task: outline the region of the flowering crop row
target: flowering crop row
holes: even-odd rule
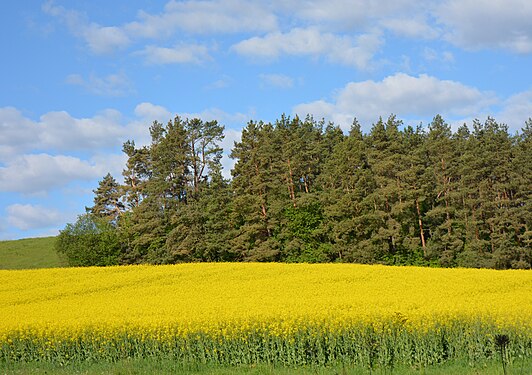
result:
[[[394,362],[409,364],[429,364],[459,357],[474,359],[490,357],[496,353],[494,338],[498,333],[510,336],[507,352],[509,360],[532,355],[532,273],[528,271],[507,271],[456,269],[436,269],[335,264],[314,265],[298,264],[187,264],[171,266],[141,266],[10,271],[0,271],[0,361],[45,360],[63,362],[79,360],[115,360],[121,358],[155,356],[190,361],[227,363],[254,363],[259,362],[301,364],[345,362],[387,365]]]

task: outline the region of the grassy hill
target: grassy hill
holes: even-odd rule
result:
[[[61,267],[66,266],[66,261],[60,258],[54,248],[55,237],[45,237],[43,238],[35,238],[7,241],[0,241],[0,269],[23,269],[44,268]]]

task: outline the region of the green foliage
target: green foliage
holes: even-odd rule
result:
[[[324,240],[321,225],[323,221],[323,213],[319,202],[313,202],[303,206],[290,207],[285,210],[284,215],[285,225],[281,230],[281,234],[284,244],[282,260],[288,262],[305,262],[309,263],[324,262],[330,261],[330,245],[328,246]]]
[[[119,263],[120,249],[120,244],[116,229],[108,220],[89,214],[78,216],[78,220],[73,224],[69,224],[61,231],[56,240],[56,249],[58,253],[65,255],[70,266],[102,266],[115,265]]]
[[[54,344],[50,346],[50,337],[14,334],[9,337],[9,342],[0,346],[0,366],[12,365],[18,363],[40,363],[72,366],[84,363],[111,363],[127,360],[151,359],[191,365],[203,364],[232,366],[239,365],[256,366],[265,364],[290,367],[294,369],[313,367],[317,369],[340,366],[357,366],[372,371],[392,372],[395,368],[423,369],[435,366],[445,366],[456,361],[471,366],[479,366],[484,363],[497,363],[504,344],[504,365],[515,369],[529,368],[532,351],[530,333],[520,327],[512,328],[501,334],[495,323],[454,321],[431,328],[412,329],[404,327],[404,319],[399,313],[394,321],[383,322],[378,328],[370,324],[353,325],[340,330],[324,329],[310,326],[302,326],[287,335],[279,335],[260,328],[251,329],[238,335],[222,335],[212,336],[202,331],[162,338],[142,332],[124,332],[116,336],[102,337],[90,333],[75,339],[52,339]]]
[[[201,261],[228,261],[347,262],[442,266],[447,267],[532,268],[532,119],[526,122],[521,134],[510,135],[507,126],[489,118],[483,123],[474,119],[471,130],[464,125],[455,132],[438,114],[427,128],[406,126],[393,115],[377,121],[366,135],[356,119],[347,135],[332,123],[317,122],[310,116],[304,119],[283,116],[273,123],[251,121],[243,128],[241,139],[235,143],[230,156],[235,160],[231,181],[223,180],[220,159],[224,128],[215,121],[176,118],[165,124],[154,122],[150,128],[152,140],[150,145],[139,148],[131,140],[122,147],[128,158],[121,187],[111,175],[106,175],[95,192],[95,205],[88,211],[112,223],[118,243],[120,263],[167,263]]]
[[[95,193],[94,202],[94,206],[86,209],[90,213],[95,216],[106,219],[110,221],[116,221],[124,209],[124,204],[120,201],[121,195],[120,186],[111,174],[109,172],[99,183],[99,187],[92,191]]]

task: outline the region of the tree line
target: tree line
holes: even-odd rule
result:
[[[348,262],[454,267],[532,268],[532,119],[528,120],[517,134],[510,134],[507,126],[489,117],[484,122],[474,120],[470,129],[465,124],[455,131],[437,114],[427,128],[406,126],[392,114],[387,120],[379,119],[366,135],[355,118],[348,135],[332,123],[283,115],[273,123],[251,121],[242,129],[241,140],[235,143],[229,156],[236,161],[229,181],[223,177],[221,164],[224,127],[216,121],[176,118],[165,124],[154,122],[150,128],[151,144],[138,148],[133,140],[124,143],[123,151],[128,157],[121,184],[108,173],[95,189],[94,205],[74,223],[66,225],[57,238],[57,250],[66,255],[72,265],[97,265],[210,261]]]

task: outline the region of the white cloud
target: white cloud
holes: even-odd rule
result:
[[[82,30],[82,33],[90,49],[97,54],[102,54],[109,53],[127,46],[131,41],[125,32],[121,29],[117,27],[103,27],[97,24],[92,24]]]
[[[122,143],[128,139],[134,139],[140,145],[149,143],[149,127],[154,120],[165,122],[173,117],[172,113],[164,107],[147,102],[142,102],[135,107],[134,112],[137,117],[124,123],[121,113],[111,109],[105,110],[90,118],[76,118],[64,111],[57,111],[45,113],[36,121],[25,117],[18,109],[11,107],[0,107],[0,163],[12,163],[26,153],[40,153],[51,152],[56,153],[85,152],[93,155],[109,152],[121,147]],[[245,120],[250,116],[241,114],[229,114],[217,109],[209,109],[198,115],[210,118],[233,123]]]
[[[200,64],[212,59],[208,52],[208,48],[206,46],[195,44],[179,44],[172,48],[160,47],[152,45],[146,47],[141,51],[137,52],[138,55],[144,56],[146,63],[155,65],[172,64],[184,64],[188,63],[193,64]]]
[[[133,92],[133,87],[131,82],[124,73],[121,72],[116,74],[111,74],[104,77],[99,77],[92,73],[87,79],[78,74],[72,74],[66,77],[66,83],[73,85],[77,85],[82,87],[93,94],[105,96],[123,96],[132,92]]]
[[[64,111],[49,112],[44,114],[36,121],[26,118],[18,109],[11,107],[0,108],[0,161],[9,159],[14,155],[19,155],[29,150],[47,151],[52,149],[56,151],[94,151],[113,148],[120,144],[123,140],[129,136],[136,127],[136,122],[123,124],[120,112],[113,110],[105,110],[90,118],[76,118]]]
[[[3,166],[0,166],[0,191],[11,192],[33,195],[44,195],[51,190],[64,187],[74,181],[89,181],[101,178],[108,173],[119,179],[128,157],[122,153],[96,153],[87,160],[65,155],[53,155],[42,153],[40,154],[26,154],[14,157]]]
[[[43,11],[47,14],[58,18],[65,23],[67,27],[72,34],[85,40],[91,51],[97,54],[103,54],[110,53],[123,48],[129,45],[131,41],[127,34],[121,28],[112,26],[108,27],[93,23],[88,22],[86,18],[78,12],[66,9],[64,7],[55,5],[53,1],[47,1],[42,7]]]
[[[300,1],[294,0],[279,0],[276,5],[280,9],[294,13],[295,17],[310,22],[324,24],[331,27],[353,30],[359,30],[375,24],[375,20],[405,14],[412,14],[414,9],[417,12],[423,9],[424,5],[414,0],[381,0],[377,2],[370,0],[311,0],[305,1],[304,6]]]
[[[513,95],[504,101],[501,111],[493,116],[499,122],[507,124],[512,131],[516,131],[522,129],[526,121],[530,118],[532,118],[532,90],[531,90]]]
[[[453,63],[455,60],[454,55],[453,53],[448,51],[444,51],[443,53],[442,51],[442,59],[444,62]]]
[[[324,117],[332,120],[345,128],[349,127],[353,118],[357,117],[364,124],[368,124],[377,120],[379,116],[387,116],[392,113],[402,116],[421,118],[431,117],[438,113],[451,116],[467,116],[473,113],[481,113],[497,102],[496,96],[489,92],[482,92],[475,88],[467,86],[459,82],[439,79],[426,75],[416,77],[401,73],[389,76],[378,82],[373,81],[353,82],[348,84],[338,92],[333,103],[321,100],[296,106],[293,111],[302,116],[308,113],[318,117]]]
[[[7,216],[7,222],[11,225],[21,230],[26,230],[46,228],[59,224],[63,222],[63,216],[59,211],[38,205],[24,204],[13,204],[6,208]]]
[[[20,111],[13,107],[0,108],[0,161],[5,159],[23,149],[27,149],[39,143],[39,135],[36,129],[36,124],[31,120],[24,117]]]
[[[221,124],[225,126],[242,127],[251,119],[253,114],[251,113],[246,114],[237,112],[238,113],[229,113],[222,110],[218,108],[210,108],[204,110],[200,112],[193,113],[183,112],[177,114],[182,118],[199,118],[205,121],[209,121],[216,120]]]
[[[62,21],[73,35],[83,39],[92,52],[99,54],[110,53],[128,46],[140,38],[157,39],[174,35],[179,30],[194,34],[210,34],[271,31],[277,29],[277,17],[268,7],[258,2],[251,2],[243,0],[208,0],[206,1],[169,1],[160,14],[151,14],[144,11],[139,11],[137,20],[122,25],[104,26],[94,22],[90,22],[80,13],[57,5],[52,1],[47,2],[41,7],[45,13]],[[169,62],[190,62],[185,58],[173,49],[164,48],[152,50],[157,47],[151,46],[152,52],[164,55]],[[198,55],[197,50],[194,55]]]
[[[41,116],[40,121],[34,125],[39,135],[40,145],[42,148],[52,148],[58,150],[90,150],[113,147],[123,138],[127,130],[120,122],[121,115],[118,111],[112,110],[106,110],[91,118],[84,118],[78,119],[73,117],[65,111],[53,112],[49,112]],[[35,145],[36,149],[39,145]]]
[[[206,1],[171,1],[166,4],[163,13],[154,15],[144,12],[139,12],[139,20],[123,26],[130,34],[150,38],[156,38],[173,34],[177,30],[183,30],[190,33],[199,34],[212,34],[246,32],[262,32],[277,29],[277,18],[267,7],[259,2],[251,2],[243,0],[208,0]]]
[[[285,0],[277,2],[276,7],[298,19],[319,27],[323,30],[334,31],[354,30],[365,33],[377,26],[381,32],[384,28],[398,36],[423,39],[442,38],[460,47],[468,49],[504,49],[523,54],[532,53],[532,2],[525,0],[443,0],[439,1],[391,0],[374,1],[370,0],[307,0],[303,7],[300,1]]]
[[[490,1],[474,0],[450,0],[435,9],[435,14],[446,29],[445,38],[458,46],[468,49],[499,48],[505,49],[519,53],[532,53],[532,2],[525,0],[494,0]]]
[[[0,167],[0,191],[11,192],[15,192],[27,194],[41,194],[46,192],[51,189],[63,186],[74,180],[90,180],[103,176],[106,168],[105,164],[103,165],[98,165],[70,156],[66,156],[62,155],[54,156],[47,154],[32,154],[19,156],[6,163],[4,167]]]
[[[206,89],[213,90],[222,89],[227,87],[231,85],[233,81],[231,77],[226,75],[224,75],[219,79],[206,86]]]
[[[127,139],[134,140],[137,147],[148,146],[151,142],[151,136],[149,131],[149,127],[154,121],[158,121],[164,124],[176,116],[164,107],[147,102],[143,102],[136,106],[134,112],[138,118],[128,123],[127,126],[128,132]]]
[[[295,28],[286,33],[276,32],[270,33],[263,37],[253,37],[235,44],[231,48],[239,54],[258,59],[262,58],[275,59],[282,55],[309,56],[316,57],[325,56],[329,61],[363,69],[367,68],[368,64],[383,42],[380,36],[376,34],[363,34],[356,37],[342,36],[330,33],[323,33],[315,28]]]
[[[98,178],[100,180],[109,172],[119,183],[123,183],[123,178],[122,173],[126,165],[128,157],[125,153],[113,154],[106,153],[94,154],[90,159],[90,164],[94,166],[95,170],[99,173]]]
[[[429,62],[440,61],[438,62],[449,63],[453,63],[455,59],[453,53],[449,51],[443,51],[441,52],[431,48],[427,47],[423,50],[422,54],[423,58]]]
[[[364,68],[383,42],[385,31],[401,37],[420,39],[430,39],[441,38],[465,49],[501,48],[520,53],[532,53],[532,3],[527,0],[450,0],[421,2],[413,0],[309,0],[304,2],[293,0],[256,1],[232,0],[173,1],[167,3],[159,13],[150,13],[140,10],[136,20],[118,25],[103,26],[89,20],[79,12],[67,9],[50,1],[42,6],[44,12],[62,21],[73,35],[83,39],[91,51],[98,54],[109,53],[126,47],[143,39],[157,40],[173,37],[178,40],[184,40],[183,36],[197,35],[244,34],[249,37],[234,45],[234,50],[243,55],[274,58],[282,55],[325,56],[331,61]],[[142,51],[158,55],[149,63],[178,63],[204,61],[208,54],[204,51],[161,47],[157,45],[149,45]],[[357,34],[365,37],[361,40],[352,36]]]
[[[156,105],[148,102],[144,102],[139,104],[135,107],[134,114],[141,118],[153,121],[155,120],[159,121],[163,121],[171,119],[172,115],[167,109],[162,106]]]
[[[380,22],[385,28],[393,32],[397,35],[412,38],[429,39],[433,39],[438,37],[439,33],[437,30],[427,24],[426,20],[422,19],[418,17],[419,18],[394,18],[384,19]]]
[[[284,89],[288,89],[294,87],[294,79],[286,75],[280,74],[260,74],[259,77],[263,86],[269,86]]]

